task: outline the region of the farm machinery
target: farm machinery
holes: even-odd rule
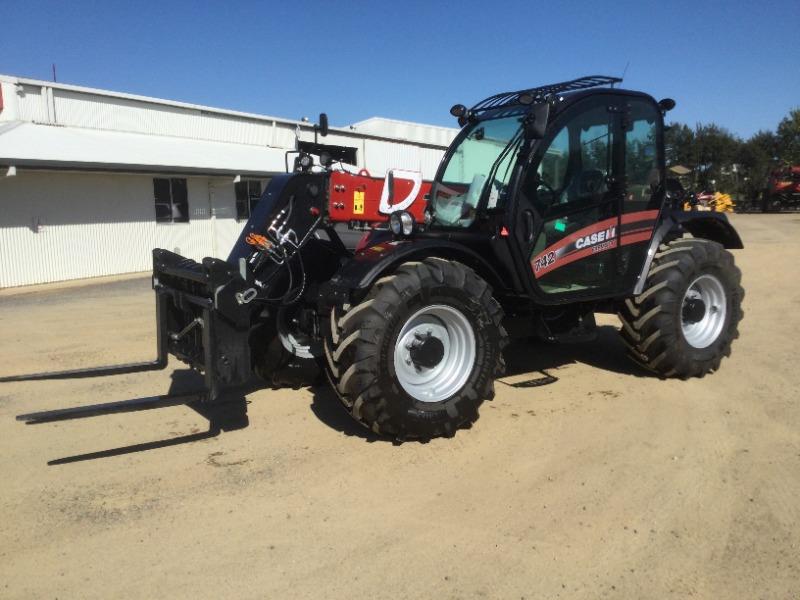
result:
[[[165,396],[21,415],[24,422],[43,422],[192,402],[217,406],[258,376],[269,385],[280,366],[301,361],[318,363],[348,414],[375,433],[401,440],[448,436],[476,421],[481,404],[494,396],[494,380],[504,373],[503,349],[511,337],[538,338],[552,342],[591,338],[595,330],[595,313],[618,313],[623,339],[633,360],[659,377],[701,377],[718,369],[737,335],[743,291],[730,249],[742,248],[742,241],[723,213],[682,211],[681,200],[670,195],[664,169],[663,116],[676,103],[617,88],[618,77],[594,76],[491,96],[469,108],[458,103],[450,111],[462,128],[443,157],[433,182],[424,182],[418,173],[395,170],[378,179],[299,153],[293,171],[273,178],[226,260],[208,257],[200,263],[163,249],[153,250],[153,281],[157,318],[157,357],[153,362],[8,377],[3,381],[104,375],[166,368],[170,354],[203,374],[206,386],[196,394]],[[336,230],[344,224],[366,230],[356,250],[347,249]]]
[[[764,191],[762,208],[764,212],[779,212],[787,210],[795,211],[800,209],[800,165],[793,165],[773,170],[770,175],[766,190]]]

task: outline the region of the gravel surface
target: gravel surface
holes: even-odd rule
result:
[[[740,339],[718,373],[692,381],[659,381],[628,363],[613,318],[603,318],[597,342],[559,347],[534,344],[512,346],[508,382],[551,374],[557,382],[526,390],[498,383],[496,400],[484,405],[479,422],[454,438],[399,445],[374,437],[351,422],[328,389],[261,390],[247,396],[247,426],[230,421],[222,432],[201,414],[185,406],[29,427],[13,420],[23,412],[158,394],[195,385],[196,377],[175,362],[164,372],[78,380],[0,384],[0,512],[0,598],[522,598],[800,598],[800,373],[797,353],[800,330],[800,218],[796,215],[734,215],[747,249],[735,252],[747,293]],[[0,296],[0,375],[149,359],[154,352],[153,304],[148,277],[97,286],[33,290]]]

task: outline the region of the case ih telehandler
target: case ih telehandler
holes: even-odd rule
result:
[[[622,336],[633,360],[661,377],[700,377],[719,368],[721,359],[729,354],[742,316],[740,274],[728,249],[743,248],[740,238],[723,214],[681,210],[682,201],[666,192],[663,143],[663,116],[675,102],[613,87],[620,79],[595,76],[489,97],[468,109],[460,104],[450,109],[462,128],[445,155],[431,186],[410,174],[384,181],[338,169],[325,160],[322,169],[303,153],[295,161],[295,172],[273,178],[227,260],[208,258],[199,263],[162,249],[153,250],[153,277],[158,319],[158,358],[154,362],[4,378],[10,380],[99,375],[165,368],[169,353],[205,374],[206,389],[198,397],[203,403],[223,403],[230,392],[250,381],[254,371],[269,381],[275,369],[289,360],[318,360],[351,417],[376,432],[399,439],[447,436],[476,420],[481,402],[493,397],[493,380],[504,372],[503,349],[509,337],[538,337],[553,341],[591,335],[595,312],[619,313]],[[197,394],[142,399],[23,415],[20,420],[40,422],[197,401]],[[353,253],[342,243],[334,224],[375,223]]]

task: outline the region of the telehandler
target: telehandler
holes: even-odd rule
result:
[[[328,158],[298,154],[293,172],[273,178],[227,259],[206,258],[200,263],[160,248],[153,251],[153,288],[156,296],[158,358],[153,362],[8,377],[4,381],[91,376],[166,368],[170,354],[204,374],[205,388],[196,394],[164,396],[20,415],[21,421],[42,422],[192,402],[223,403],[231,392],[251,382],[255,372],[270,383],[276,370],[290,361],[318,361],[349,415],[372,431],[401,440],[448,436],[476,421],[481,404],[494,396],[493,380],[504,373],[503,349],[510,336],[562,341],[592,337],[595,313],[618,313],[622,325],[620,333],[633,360],[660,377],[700,377],[717,370],[737,337],[744,291],[730,249],[743,248],[740,238],[723,213],[685,211],[665,180],[663,118],[676,102],[618,88],[619,78],[594,76],[491,96],[469,108],[458,104],[450,110],[462,128],[443,157],[433,183],[423,182],[418,174],[391,171],[383,181],[339,167]],[[354,252],[341,241],[336,226],[365,227],[366,233]],[[320,133],[326,134],[328,120],[321,115]]]

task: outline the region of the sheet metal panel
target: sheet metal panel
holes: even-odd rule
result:
[[[439,149],[423,148],[415,145],[368,139],[364,141],[364,164],[371,174],[375,176],[383,176],[389,168],[398,168],[421,171],[424,179],[429,180],[433,179],[444,151]]]
[[[21,86],[22,94],[17,94],[18,100],[19,120],[42,123],[47,123],[48,120],[45,88],[28,85]]]
[[[191,215],[189,223],[155,223],[152,178],[147,176],[103,175],[26,172],[0,186],[0,204],[3,208],[0,232],[0,287],[7,287],[151,270],[151,248],[164,247],[198,260],[212,254],[213,225],[208,204],[208,179],[190,177],[187,182]]]
[[[263,146],[270,145],[272,136],[272,123],[210,113],[199,110],[152,104],[128,99],[89,95],[68,90],[55,90],[54,100],[59,124],[69,126],[155,135]]]

